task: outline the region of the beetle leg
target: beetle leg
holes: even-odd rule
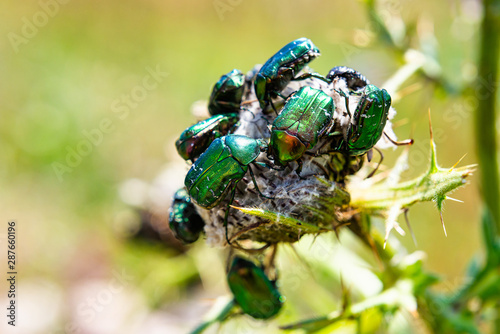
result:
[[[409,139],[399,142],[394,140],[387,135],[388,134],[384,132],[385,137],[392,143],[395,145],[400,146],[408,145],[412,145],[414,142],[414,140],[413,139]]]
[[[320,164],[316,161],[312,160],[311,163],[312,163],[322,170],[325,174],[325,176],[328,176],[329,175],[328,171],[324,166]]]
[[[278,115],[278,111],[277,111],[275,106],[274,105],[274,104],[271,99],[272,98],[270,98],[267,103],[271,105],[271,107],[275,113],[276,115],[277,117]]]
[[[251,249],[242,247],[237,241],[234,241],[234,245],[231,247],[238,249],[247,253],[254,253],[259,254],[261,253],[272,245],[273,244],[268,243],[265,245],[259,248],[253,249],[253,248]]]
[[[269,120],[264,117],[261,116],[260,118],[252,122],[256,123],[261,120],[263,120],[266,124],[266,126],[270,126],[270,124],[271,124]],[[253,111],[252,113],[254,116],[255,119],[255,114],[253,114]]]
[[[254,162],[255,165],[262,167],[269,168],[271,168],[269,169],[273,168],[264,162]]]
[[[320,153],[324,146],[328,144],[328,143],[325,139],[321,144],[315,151],[316,152],[312,154],[315,156],[319,156],[322,154]]]
[[[240,110],[243,110],[252,114],[254,120],[256,117],[256,115],[251,110],[247,108],[241,107]],[[239,123],[238,121],[237,125]]]
[[[352,115],[349,108],[349,96],[344,91],[335,89],[333,90],[338,93],[341,96],[345,98],[345,100],[346,110],[350,118],[352,118]]]
[[[312,77],[323,81],[327,83],[331,83],[331,81],[330,81],[323,76],[317,73],[315,73],[307,72],[297,77],[292,79],[293,81],[304,80]]]
[[[245,194],[243,190],[242,190],[237,187],[236,188],[237,192],[241,195],[243,196]]]
[[[236,188],[236,185],[234,185],[231,194],[231,198],[229,202],[228,203],[227,208],[225,214],[224,220],[225,232],[226,242],[227,240],[228,245],[231,245],[231,243],[228,237],[228,229],[227,227],[228,223],[228,219],[230,207],[234,200]]]
[[[272,200],[276,199],[274,197],[270,197],[263,195],[259,188],[255,179],[255,178],[254,174],[250,165],[248,165],[249,171],[250,171],[251,177],[256,189],[260,195],[260,196],[265,198],[268,199]]]
[[[264,224],[266,224],[266,222],[262,221],[258,221],[258,222],[248,225],[241,229],[237,232],[231,236],[230,240],[232,241],[230,242],[235,242],[237,238],[246,233],[257,228],[258,228]]]
[[[286,166],[275,166],[268,164],[264,162],[252,162],[255,164],[258,166],[259,166],[271,169],[278,171],[282,171],[285,170]]]
[[[290,96],[286,96],[282,94],[279,92],[275,92],[275,94],[285,100]]]
[[[265,262],[263,270],[267,267],[267,276],[271,276],[269,272],[272,269],[274,269],[273,275],[274,280],[272,281],[276,281],[278,277],[278,272],[275,264],[275,260],[277,252],[277,244],[273,244],[272,250],[271,251],[267,256],[265,260],[264,259]]]
[[[381,158],[376,167],[365,179],[367,179],[373,176],[378,169],[382,162],[384,157],[383,154],[378,148],[374,147],[372,148],[374,149],[380,154]],[[372,150],[368,151],[371,152],[372,152]]]

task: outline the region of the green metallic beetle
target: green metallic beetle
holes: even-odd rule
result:
[[[287,44],[268,60],[262,67],[256,77],[254,83],[256,95],[262,109],[264,109],[270,103],[272,98],[280,95],[280,92],[289,84],[292,79],[304,79],[310,76],[314,76],[314,74],[306,75],[299,78],[295,78],[296,74],[302,70],[306,64],[321,54],[319,50],[308,38],[300,38]]]
[[[205,225],[203,220],[198,213],[187,192],[183,187],[174,193],[174,198],[170,209],[169,220],[169,225],[176,238],[184,243],[191,243],[197,240]]]
[[[176,142],[176,147],[179,154],[183,159],[193,161],[203,153],[215,139],[223,136],[229,133],[229,132],[235,125],[238,122],[239,118],[238,114],[234,114],[217,115],[200,122],[188,128],[184,131]]]
[[[290,162],[300,159],[305,151],[314,147],[321,136],[322,136],[332,123],[335,107],[333,99],[321,90],[316,89],[306,86],[293,93],[287,100],[280,113],[273,122],[268,153],[273,159],[275,164],[279,166],[283,166]]]
[[[237,303],[242,308],[243,312],[257,319],[268,319],[276,315],[281,309],[283,302],[283,298],[276,287],[274,282],[267,277],[263,269],[259,267],[252,262],[240,257],[235,257],[233,261],[227,277],[229,287],[232,292]]]
[[[239,111],[243,95],[245,80],[245,75],[240,71],[234,68],[232,71],[222,76],[214,86],[209,101],[208,108],[211,115],[235,113]]]
[[[391,97],[385,89],[380,89],[374,85],[368,84],[364,89],[360,100],[357,106],[349,129],[345,149],[352,155],[361,155],[371,150],[384,133],[384,128],[386,124],[391,103]]]
[[[260,153],[267,149],[267,145],[263,140],[250,138],[246,136],[238,135],[227,135],[213,141],[206,151],[197,159],[188,172],[185,179],[185,185],[193,202],[206,209],[210,209],[216,206],[224,199],[226,194],[231,190],[231,197],[225,215],[224,224],[226,228],[226,239],[229,245],[230,243],[227,233],[227,220],[229,212],[229,207],[232,203],[234,199],[237,184],[249,170],[256,189],[262,197],[269,198],[261,193],[258,187],[252,170],[250,164],[254,163]]]
[[[249,169],[255,183],[252,170],[249,165],[255,161],[261,152],[265,150],[267,146],[263,140],[255,139],[240,135],[227,135],[213,141],[206,151],[199,157],[188,172],[185,179],[185,185],[192,200],[198,205],[207,209],[211,209],[220,203],[230,189],[235,190],[235,185],[241,180]]]

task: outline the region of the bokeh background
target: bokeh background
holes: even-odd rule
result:
[[[20,1],[7,0],[0,2],[0,114],[0,254],[6,253],[7,221],[13,219],[18,223],[18,326],[11,328],[1,316],[0,333],[183,333],[197,324],[218,296],[227,293],[224,278],[224,251],[206,247],[201,240],[189,249],[131,240],[139,214],[123,201],[140,204],[148,195],[168,210],[171,192],[181,186],[188,166],[176,156],[174,142],[184,128],[196,122],[190,108],[196,100],[206,100],[218,77],[236,67],[245,72],[265,61],[284,44],[303,35],[313,40],[323,54],[309,65],[323,75],[333,66],[344,65],[357,69],[379,86],[403,65],[393,52],[377,41],[363,4],[355,1],[198,1],[142,0],[102,1],[60,0]],[[467,152],[462,165],[476,162],[471,130],[473,108],[466,100],[436,87],[431,80],[412,78],[402,86],[414,88],[395,104],[398,138],[414,137],[416,143],[410,151],[409,177],[422,173],[428,165],[429,135],[427,112],[430,107],[440,164],[450,167]],[[445,238],[437,211],[432,203],[417,204],[409,212],[418,246],[409,235],[397,238],[411,251],[421,250],[427,253],[426,268],[442,276],[441,290],[457,286],[464,278],[467,262],[479,253],[479,203],[476,178],[472,177],[469,185],[452,194],[465,203],[446,202],[444,214],[448,234]],[[381,1],[381,9],[400,16],[415,34],[432,32],[427,42],[435,46],[443,77],[455,89],[474,80],[480,7],[477,1],[406,1]],[[304,313],[321,314],[337,304],[318,300],[318,305],[310,304]],[[6,283],[0,279],[0,305],[6,305]],[[389,167],[399,153],[388,151],[384,163]],[[2,256],[0,266],[5,273],[6,259]],[[313,285],[305,277],[304,286]]]

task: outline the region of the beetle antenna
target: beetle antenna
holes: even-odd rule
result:
[[[403,141],[399,142],[394,140],[385,132],[384,133],[385,137],[393,144],[397,146],[413,145],[414,141],[413,139],[407,139]]]

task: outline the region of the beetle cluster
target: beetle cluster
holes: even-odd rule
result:
[[[334,67],[325,77],[307,70],[306,65],[321,53],[308,38],[300,38],[286,45],[261,66],[257,66],[246,75],[235,69],[222,76],[214,86],[208,104],[209,118],[186,129],[175,143],[180,156],[191,161],[192,165],[185,179],[183,213],[179,209],[180,198],[174,202],[170,223],[174,231],[184,230],[193,234],[187,237],[178,236],[186,242],[195,241],[202,230],[198,224],[179,226],[180,216],[198,210],[207,224],[205,229],[212,244],[231,243],[232,239],[250,239],[263,242],[296,241],[300,236],[284,230],[284,226],[266,226],[266,231],[259,227],[266,224],[230,210],[229,205],[262,208],[297,216],[307,221],[307,214],[300,205],[305,203],[319,209],[326,209],[314,198],[329,192],[338,198],[338,205],[349,203],[348,194],[342,192],[342,186],[346,176],[357,172],[363,163],[365,152],[371,158],[372,149],[385,133],[390,110],[391,98],[387,91],[371,84],[361,73],[344,66]],[[330,181],[330,187],[318,180],[318,176]],[[225,232],[220,233],[221,224]]]
[[[187,243],[195,241],[204,229],[209,243],[213,245],[227,244],[241,248],[238,242],[247,239],[272,245],[282,242],[294,242],[300,238],[301,232],[279,223],[270,224],[265,219],[246,215],[231,206],[256,208],[296,218],[331,231],[337,222],[325,220],[320,217],[336,217],[348,205],[350,198],[344,187],[346,177],[359,171],[367,155],[371,160],[372,150],[377,143],[391,146],[391,98],[387,91],[371,84],[361,73],[344,66],[335,67],[325,76],[310,71],[306,64],[321,54],[318,49],[308,38],[300,38],[285,45],[262,66],[258,65],[246,75],[236,69],[222,76],[214,86],[208,102],[208,111],[211,117],[186,129],[175,144],[179,155],[192,164],[185,178],[185,188],[177,192],[170,212],[170,226],[177,238]],[[228,282],[237,302],[246,313],[258,318],[270,318],[280,309],[281,297],[261,267],[236,256],[228,274]],[[262,300],[273,301],[269,313],[254,304]]]

